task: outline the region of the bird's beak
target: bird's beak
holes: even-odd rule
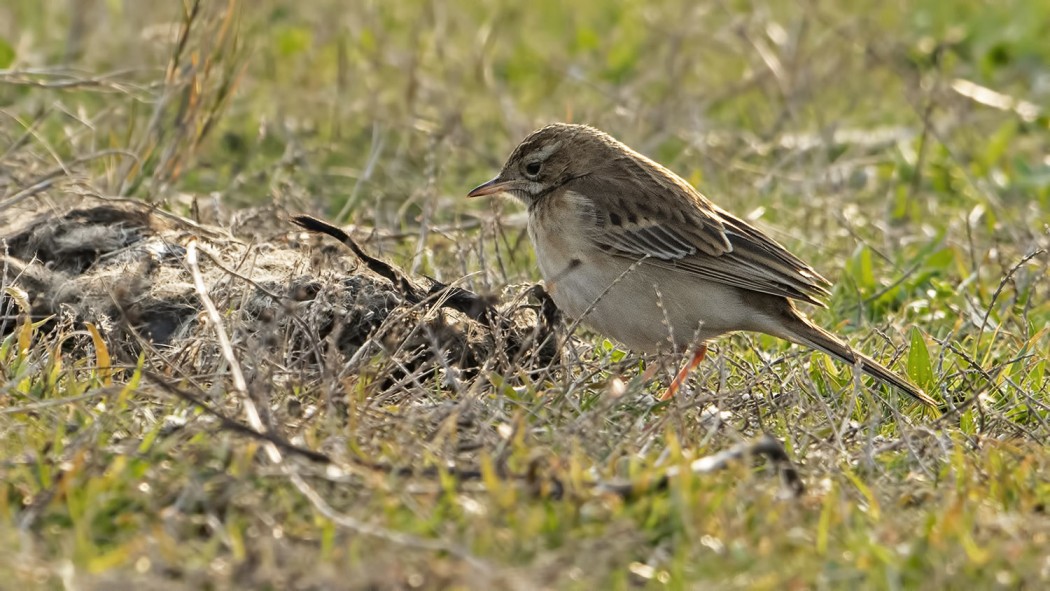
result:
[[[466,196],[472,198],[491,195],[510,190],[513,183],[512,181],[504,181],[498,176],[476,187],[469,192]]]

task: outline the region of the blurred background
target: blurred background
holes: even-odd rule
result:
[[[442,215],[467,207],[458,199],[467,189],[491,176],[519,139],[551,120],[593,123],[671,167],[737,213],[747,214],[756,193],[773,193],[792,205],[850,188],[842,206],[859,199],[881,199],[894,218],[934,213],[933,201],[963,199],[989,207],[982,183],[1008,188],[998,194],[1020,210],[1032,199],[1046,203],[1050,178],[1044,105],[1050,104],[1050,4],[1034,0],[985,1],[641,1],[408,1],[267,0],[201,3],[115,0],[7,0],[0,8],[0,68],[40,74],[23,76],[56,84],[48,93],[36,86],[0,85],[4,129],[10,138],[34,115],[42,115],[37,134],[56,125],[66,133],[47,148],[62,157],[108,147],[142,149],[152,117],[179,119],[179,99],[160,106],[163,79],[188,11],[198,11],[178,68],[196,84],[201,113],[186,115],[183,124],[208,129],[173,170],[141,171],[164,182],[129,187],[128,172],[107,158],[106,189],[157,199],[170,190],[219,194],[230,204],[250,204],[272,199],[308,202],[329,215],[359,213],[384,226],[400,226],[433,204]],[[806,222],[778,210],[782,228]],[[99,82],[77,86],[72,80],[100,78]]]

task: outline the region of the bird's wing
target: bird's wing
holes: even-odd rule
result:
[[[645,262],[708,280],[748,290],[781,296],[822,306],[831,284],[813,269],[759,230],[719,208],[670,171],[651,161],[625,158],[595,174],[577,178],[566,184],[564,189],[585,196],[596,196],[588,199],[593,208],[586,216],[590,220],[588,236],[595,245],[613,255],[637,259],[647,257]]]

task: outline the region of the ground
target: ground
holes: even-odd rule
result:
[[[348,588],[1042,588],[1050,582],[1050,394],[1047,375],[1050,311],[1050,4],[1039,1],[598,2],[392,1],[135,2],[12,0],[0,9],[0,384],[0,579],[17,588]],[[538,126],[558,119],[595,124],[680,174],[721,206],[757,224],[836,283],[826,309],[806,309],[815,320],[925,388],[943,406],[928,411],[825,357],[770,338],[744,334],[720,338],[686,387],[668,404],[655,399],[686,355],[641,357],[582,328],[538,349],[530,339],[550,328],[519,203],[464,199],[466,191],[493,176],[519,139]],[[476,298],[480,309],[448,309],[444,295],[419,302],[337,241],[292,224],[301,213],[341,226],[367,255],[393,264],[420,289],[453,284]],[[692,473],[691,461],[748,446],[768,434],[791,464],[745,453],[718,470]],[[801,477],[801,495],[783,476],[793,470]]]

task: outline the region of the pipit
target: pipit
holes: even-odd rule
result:
[[[933,407],[937,404],[915,385],[874,360],[850,348],[844,341],[814,324],[794,306],[797,301],[824,307],[822,299],[830,295],[828,280],[761,231],[714,204],[675,173],[597,129],[588,126],[556,123],[535,131],[517,146],[497,177],[471,190],[470,197],[509,193],[528,207],[528,231],[542,275],[556,304],[567,315],[637,351],[647,352],[695,346],[693,358],[675,377],[664,396],[670,398],[705,355],[707,340],[731,331],[751,331],[768,334],[830,354]]]

